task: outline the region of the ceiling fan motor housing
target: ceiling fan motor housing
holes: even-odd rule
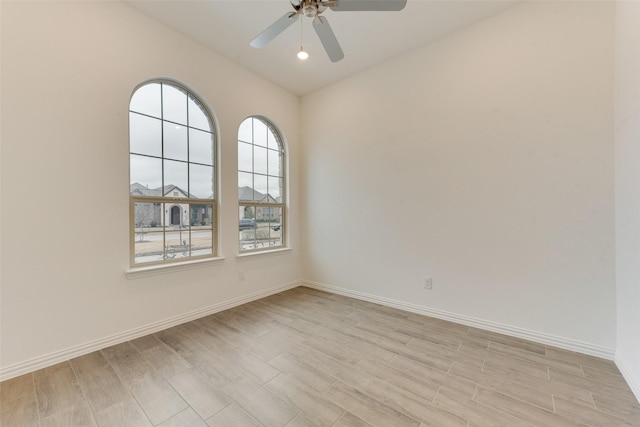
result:
[[[290,0],[291,4],[297,12],[301,12],[304,16],[312,18],[318,15],[326,10],[326,9],[331,2],[327,2],[320,0]]]

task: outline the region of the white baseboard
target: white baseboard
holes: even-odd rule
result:
[[[319,290],[346,296],[365,301],[400,309],[406,311],[441,319],[502,334],[524,339],[547,345],[594,356],[614,361],[615,350],[613,349],[575,340],[534,331],[458,314],[435,309],[362,292],[311,281],[302,281],[302,285]]]
[[[634,394],[639,403],[640,401],[640,382],[632,376],[632,371],[627,364],[622,358],[617,355],[615,359],[616,364],[622,375],[625,379],[630,388]]]
[[[51,353],[11,365],[0,367],[0,382],[5,380],[40,369],[95,351],[163,330],[180,324],[194,320],[281,292],[300,286],[301,282],[296,281],[281,285],[213,305],[130,330]]]

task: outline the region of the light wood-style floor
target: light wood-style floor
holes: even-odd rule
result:
[[[2,427],[35,426],[234,426],[379,426],[388,427],[411,426],[640,426],[640,407],[613,362],[302,287],[295,289],[87,355],[1,383]]]

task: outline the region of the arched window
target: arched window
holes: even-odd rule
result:
[[[130,155],[130,215],[131,245],[130,262],[132,266],[172,262],[186,259],[212,257],[216,255],[216,200],[214,180],[215,174],[216,133],[211,115],[200,99],[193,93],[176,83],[167,81],[154,81],[138,87],[131,97],[129,109]]]
[[[285,151],[280,134],[270,122],[261,117],[249,117],[240,124],[238,136],[238,178],[239,218],[239,252],[258,251],[284,247],[286,242],[285,199]]]

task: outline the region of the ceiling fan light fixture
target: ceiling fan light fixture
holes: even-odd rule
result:
[[[309,56],[309,54],[305,51],[304,50],[302,46],[301,45],[300,50],[297,54],[297,57],[301,60],[306,60]]]

